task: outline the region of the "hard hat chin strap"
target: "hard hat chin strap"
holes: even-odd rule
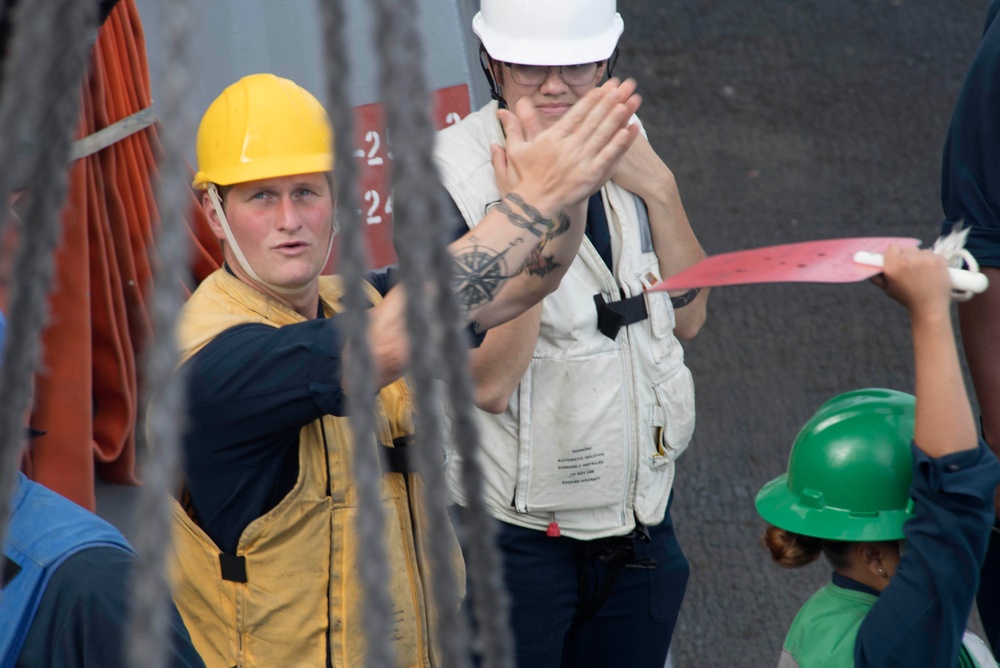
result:
[[[209,183],[207,191],[224,232],[227,242],[230,246],[237,262],[248,277],[258,284],[280,294],[289,295],[297,293],[299,289],[291,289],[273,284],[262,279],[253,269],[235,238],[223,208],[217,187],[214,183]],[[323,265],[325,267],[328,262],[333,247],[333,243],[337,230],[334,224]]]
[[[482,43],[480,43],[479,52],[479,59],[482,70],[488,81],[490,87],[491,97],[499,103],[501,108],[506,108],[506,104],[502,96],[502,91],[497,83],[490,67],[493,61]]]

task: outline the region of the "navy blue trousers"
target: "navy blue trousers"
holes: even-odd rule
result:
[[[511,626],[514,636],[518,668],[602,668],[617,666],[660,668],[664,666],[689,575],[689,566],[675,536],[669,510],[662,524],[648,528],[648,538],[638,531],[627,540],[611,539],[617,547],[630,542],[628,563],[616,570],[598,541],[582,541],[564,537],[548,537],[545,532],[499,522],[497,541],[503,555],[505,579],[511,598]],[[606,599],[592,616],[580,622],[578,612],[594,605],[610,576],[614,582]]]

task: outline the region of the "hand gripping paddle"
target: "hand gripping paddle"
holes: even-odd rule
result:
[[[920,239],[900,237],[867,237],[801,242],[719,254],[704,259],[652,287],[651,291],[673,290],[764,283],[787,282],[844,283],[866,280],[880,273],[882,268],[882,253],[891,245],[905,248],[920,245]],[[951,268],[952,286],[955,291],[982,292],[988,285],[987,277],[980,273]]]

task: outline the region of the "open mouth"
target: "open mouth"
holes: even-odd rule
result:
[[[291,242],[287,242],[276,245],[275,250],[285,253],[297,253],[305,250],[309,248],[309,244],[302,241],[295,241]]]

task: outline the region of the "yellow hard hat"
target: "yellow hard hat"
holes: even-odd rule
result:
[[[323,107],[313,95],[292,81],[272,74],[255,74],[243,78],[225,89],[213,102],[203,116],[197,135],[197,158],[199,170],[193,179],[193,187],[205,190],[211,182],[222,186],[268,178],[331,171],[333,167],[332,132],[328,117]]]

